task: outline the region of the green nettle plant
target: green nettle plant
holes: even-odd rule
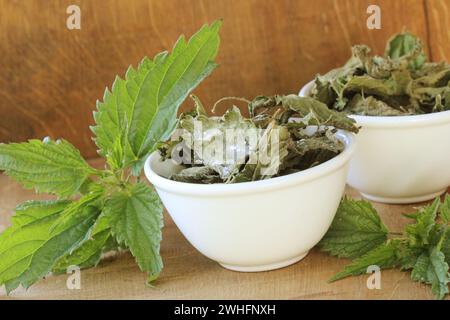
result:
[[[449,266],[450,262],[450,195],[447,194],[442,203],[438,197],[432,204],[419,208],[411,214],[405,214],[412,222],[406,225],[403,232],[390,232],[381,220],[377,212],[370,202],[363,200],[354,200],[346,197],[342,200],[332,224],[326,235],[319,244],[322,250],[336,257],[352,259],[351,263],[329,280],[331,282],[350,276],[365,274],[369,266],[376,265],[383,269],[399,268],[404,271],[411,270],[411,280],[431,285],[432,292],[437,299],[443,299],[449,292],[448,284],[450,280]]]
[[[97,102],[97,109],[94,113],[95,125],[91,128],[101,156],[106,159],[105,169],[98,170],[89,166],[74,146],[65,140],[32,140],[22,143],[0,144],[0,169],[27,188],[57,196],[57,200],[29,201],[17,206],[12,221],[12,226],[0,235],[0,286],[4,284],[8,293],[21,285],[26,288],[51,272],[65,272],[69,266],[74,265],[84,268],[95,266],[100,260],[102,253],[119,248],[128,248],[142,271],[147,272],[151,281],[158,277],[163,265],[160,253],[161,229],[163,225],[162,206],[155,191],[139,179],[145,160],[150,153],[156,150],[157,142],[167,140],[176,126],[178,108],[192,90],[216,68],[215,58],[220,44],[219,31],[222,22],[217,21],[209,25],[205,25],[187,41],[181,36],[170,53],[162,51],[152,59],[144,58],[137,68],[129,67],[123,80],[117,76],[110,92],[106,90],[102,102]]]

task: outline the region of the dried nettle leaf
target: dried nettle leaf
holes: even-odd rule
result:
[[[355,45],[352,49],[352,55],[345,65],[331,71],[324,75],[317,75],[311,96],[325,104],[330,108],[349,114],[354,114],[370,116],[397,116],[429,113],[450,110],[450,64],[442,62],[438,63],[428,62],[421,40],[410,33],[404,32],[393,36],[388,42],[384,56],[371,55],[371,49],[365,45]]]
[[[296,117],[301,118],[310,117],[309,125],[319,125],[332,126],[338,129],[341,129],[357,133],[358,129],[354,120],[340,113],[330,109],[323,103],[313,98],[305,97],[301,97],[292,94],[286,96],[258,97],[250,103],[249,107],[251,115],[255,117],[270,117],[270,109],[278,109],[283,116],[275,117],[282,123],[287,122],[289,118]]]
[[[178,129],[183,129],[171,140],[160,144],[159,149],[162,159],[183,160],[184,169],[172,175],[171,179],[182,182],[199,183],[234,183],[261,180],[300,171],[322,163],[334,157],[344,150],[344,144],[335,137],[336,129],[342,129],[354,132],[358,131],[355,121],[341,113],[331,110],[324,104],[312,98],[304,98],[293,95],[282,96],[277,95],[272,97],[259,96],[249,103],[250,118],[244,118],[237,107],[233,106],[220,117],[209,117],[200,101],[197,97],[193,97],[195,105],[194,110],[182,115],[178,123]]]
[[[290,138],[288,130],[286,127],[278,125],[275,121],[272,121],[265,130],[258,142],[257,148],[250,154],[248,162],[245,165],[242,171],[233,175],[229,181],[232,183],[240,182],[244,182],[267,179],[277,175],[283,161],[288,155],[288,145]],[[278,153],[278,157],[272,157],[274,151]]]
[[[172,180],[181,182],[194,183],[209,184],[223,182],[219,175],[216,171],[209,167],[201,166],[197,167],[191,167],[184,169],[179,172],[172,175],[171,178]]]
[[[194,159],[201,159],[201,164],[216,172],[222,180],[227,180],[232,174],[237,172],[238,168],[249,154],[250,151],[247,144],[225,143],[225,139],[229,138],[231,134],[246,136],[251,136],[248,132],[257,128],[250,120],[243,117],[237,107],[233,106],[221,117],[209,117],[204,113],[187,114],[180,119],[179,124],[179,128],[184,130],[182,138],[188,148],[193,149],[197,144],[202,155],[194,154]],[[225,148],[218,152],[217,145],[221,145]],[[224,162],[225,157],[227,159],[235,159],[235,161],[230,161]],[[197,110],[199,105],[199,99],[196,100]],[[197,132],[195,126],[200,126]],[[183,172],[177,175],[183,176]],[[198,171],[196,174],[198,180]],[[212,174],[209,171],[208,175]]]
[[[408,61],[408,66],[413,69],[418,69],[427,61],[427,57],[423,50],[422,41],[409,32],[404,32],[393,36],[388,42],[384,55],[392,59],[402,59]]]
[[[372,96],[364,97],[360,94],[355,94],[347,106],[346,111],[350,114],[355,114],[367,116],[391,116],[411,114],[407,111],[398,110],[390,106],[385,102],[378,99]]]

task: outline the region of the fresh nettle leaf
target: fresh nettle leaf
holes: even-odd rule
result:
[[[146,57],[142,61],[136,70],[131,65],[126,73],[124,80],[117,76],[113,84],[111,92],[106,88],[103,98],[103,102],[97,100],[97,110],[94,114],[96,125],[90,128],[95,135],[94,139],[99,149],[99,154],[105,157],[110,165],[115,169],[120,169],[139,159],[132,149],[128,137],[131,115],[134,105],[136,99],[146,75],[153,68],[155,63]],[[155,60],[161,59],[161,55],[156,57]]]
[[[401,243],[398,239],[392,239],[380,245],[374,249],[366,253],[360,257],[356,259],[349,265],[344,268],[344,270],[338,273],[328,280],[331,282],[350,276],[354,276],[363,274],[367,273],[367,268],[370,266],[375,265],[381,268],[386,268],[384,269],[392,268],[398,265],[401,262],[398,251]]]
[[[370,202],[362,200],[358,201],[347,198],[343,198],[331,226],[325,237],[321,241],[319,245],[322,250],[340,258],[348,258],[353,259],[363,255],[385,242],[388,236],[388,231]]]
[[[64,223],[53,229],[55,224],[71,204],[66,201],[31,201],[16,208],[16,215],[13,219],[13,224],[0,238],[0,283],[5,285],[9,293],[20,285],[27,288],[41,278],[48,274],[56,261],[76,248],[86,240],[99,213],[98,208],[89,205],[83,206],[69,219],[65,219]]]
[[[430,234],[433,228],[436,224],[436,219],[440,204],[440,200],[438,198],[430,205],[422,208],[416,213],[415,218],[416,223],[412,224],[406,226],[405,232],[408,237],[411,246],[421,246],[429,244]]]
[[[450,223],[450,196],[448,195],[446,195],[446,196],[442,204],[441,203],[440,213],[440,217],[445,224],[449,225]]]
[[[437,248],[433,248],[428,252],[424,252],[417,260],[412,271],[411,276],[412,280],[421,282],[432,285],[432,291],[438,299],[443,299],[448,292],[449,294],[448,283],[450,282],[449,265],[445,261],[445,255]]]
[[[447,231],[444,236],[443,239],[441,250],[444,254],[446,261],[446,263],[450,265],[450,233],[447,228]]]
[[[82,269],[85,268],[95,267],[99,262],[103,253],[116,249],[117,245],[114,243],[114,239],[111,232],[107,218],[103,215],[97,219],[92,231],[91,237],[75,250],[61,258],[55,265],[52,270],[53,273],[66,273],[71,266],[76,266]]]
[[[77,193],[82,185],[90,175],[97,174],[97,170],[91,168],[81,156],[78,150],[68,142],[64,140],[53,141],[49,139],[44,139],[44,141],[37,140],[33,140],[23,143],[0,144],[0,170],[5,170],[5,173],[20,183],[26,188],[33,188],[39,192],[44,192],[58,195],[62,197],[68,197]]]
[[[99,153],[106,161],[105,170],[98,170],[90,167],[77,149],[65,140],[31,140],[25,143],[0,144],[0,169],[27,188],[56,195],[63,200],[29,202],[17,207],[12,226],[0,235],[0,286],[5,286],[8,293],[21,285],[26,288],[51,272],[62,273],[72,266],[83,268],[96,266],[104,252],[119,249],[130,249],[141,269],[149,273],[149,279],[156,279],[162,268],[162,260],[159,252],[162,223],[162,207],[156,192],[138,179],[145,158],[156,148],[158,141],[167,139],[174,130],[178,108],[189,93],[214,70],[216,57],[220,40],[218,33],[222,22],[218,21],[210,25],[205,25],[188,41],[180,37],[171,53],[163,52],[155,56],[153,60],[144,58],[137,68],[129,67],[124,79],[117,77],[111,90],[106,90],[102,102],[97,102],[97,110],[94,114],[95,125],[92,129]]]
[[[151,188],[143,183],[127,186],[127,189],[112,196],[105,204],[104,213],[108,220],[113,234],[116,238],[119,244],[124,244],[128,247],[135,258],[141,270],[149,273],[149,277],[153,278],[161,272],[163,266],[161,257],[159,253],[162,236],[161,229],[163,225],[162,212],[162,205],[158,197]]]
[[[99,102],[97,111],[94,116],[97,124],[92,129],[96,136],[95,140],[100,149],[100,154],[107,157],[117,167],[122,168],[133,163],[133,173],[138,174],[147,155],[154,150],[156,144],[169,138],[176,124],[176,116],[178,108],[192,90],[215,69],[217,65],[214,61],[217,54],[220,41],[218,33],[221,25],[221,21],[216,21],[211,26],[205,25],[187,42],[182,35],[173,48],[172,53],[163,52],[157,55],[154,60],[144,59],[136,71],[130,67],[124,80],[117,78],[112,88],[112,92],[106,91],[103,103]]]
[[[335,281],[351,275],[358,275],[366,273],[369,266],[375,265],[381,268],[391,268],[398,267],[402,270],[411,270],[411,279],[431,285],[432,291],[439,300],[449,293],[448,284],[450,280],[449,268],[450,256],[450,244],[448,214],[450,206],[450,195],[446,195],[442,204],[438,198],[431,204],[405,216],[415,220],[412,224],[406,225],[404,234],[389,233],[372,206],[366,201],[362,200],[358,201],[343,199],[341,205],[330,229],[320,244],[322,250],[339,257],[347,257],[353,259],[350,265],[346,266],[344,270],[332,277],[329,281]],[[375,242],[371,243],[371,239],[368,240],[368,247],[364,247],[361,242],[364,237],[368,237],[363,230],[368,234],[375,230]],[[394,234],[397,237],[391,238]]]

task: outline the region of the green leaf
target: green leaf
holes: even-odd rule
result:
[[[58,195],[62,197],[68,197],[77,193],[79,189],[89,176],[96,173],[95,169],[91,168],[81,156],[78,150],[68,142],[64,140],[52,141],[44,138],[44,141],[36,140],[30,140],[24,143],[0,144],[0,170],[5,170],[5,173],[20,183],[26,188],[34,188],[39,192],[45,192]]]
[[[399,248],[399,256],[401,257],[400,268],[402,270],[409,270],[414,268],[419,257],[423,254],[424,250],[424,248],[417,247],[413,247],[409,246],[406,241],[404,245]]]
[[[211,26],[205,25],[187,42],[181,36],[175,45],[172,53],[164,58],[153,68],[144,81],[133,111],[130,126],[130,141],[136,154],[141,157],[149,153],[157,142],[169,138],[176,124],[176,112],[189,93],[206,77],[215,69],[216,65],[213,61],[217,54],[220,41],[218,33],[221,25],[221,21],[216,21]]]
[[[404,237],[389,240],[363,255],[355,254],[356,259],[341,272],[332,277],[329,281],[335,281],[351,275],[357,275],[365,273],[369,265],[376,265],[381,268],[399,267],[402,271],[412,269],[411,278],[413,280],[431,284],[432,289],[437,298],[442,299],[449,292],[448,285],[450,281],[449,267],[450,257],[450,241],[449,228],[446,222],[450,201],[448,195],[441,205],[439,197],[431,204],[405,216],[415,221],[411,224],[406,226]],[[324,241],[328,247],[328,251],[335,255],[342,256],[349,256],[347,247],[339,248],[340,238],[329,237],[327,233]],[[359,212],[355,210],[355,215],[359,218],[364,217],[366,210]],[[443,223],[436,223],[437,212],[440,212]],[[365,204],[372,209],[366,211],[377,217],[375,210],[367,203]],[[345,232],[351,237],[352,231],[344,228]],[[329,231],[333,235],[335,221]],[[354,204],[360,201],[342,200]],[[340,213],[338,212],[336,219],[342,223],[339,219]],[[365,226],[371,222],[362,222]],[[382,229],[386,229],[383,225]]]
[[[99,149],[99,154],[107,158],[108,162],[114,168],[121,168],[138,159],[131,148],[127,135],[132,111],[142,84],[149,71],[154,67],[155,62],[145,57],[141,62],[136,70],[130,66],[127,71],[124,80],[117,76],[112,86],[112,91],[106,89],[103,98],[103,102],[97,100],[97,111],[93,112],[96,125],[90,128],[95,135],[94,139]],[[160,53],[154,60],[157,61],[163,57],[166,53]]]
[[[441,251],[443,252],[447,263],[450,265],[450,232],[447,231],[444,237],[442,244]]]
[[[404,32],[396,35],[391,38],[388,42],[385,53],[386,56],[392,59],[407,59],[409,62],[409,66],[413,69],[418,69],[427,61],[427,57],[423,50],[422,43],[420,39],[408,32]]]
[[[410,245],[414,247],[418,247],[426,245],[430,243],[430,234],[436,224],[436,218],[440,205],[440,199],[436,198],[432,204],[419,209],[417,213],[413,216],[416,221],[414,224],[407,225],[405,228],[405,233],[408,237]]]
[[[346,266],[343,271],[338,273],[328,280],[331,282],[336,281],[349,276],[354,276],[366,273],[369,266],[375,265],[379,267],[380,269],[385,268],[391,268],[396,266],[400,263],[399,248],[401,244],[400,240],[392,239],[370,251],[364,255],[354,260],[351,264]]]
[[[41,278],[48,274],[57,260],[77,247],[85,241],[99,213],[98,208],[91,206],[85,206],[76,214],[72,215],[72,219],[66,221],[51,232],[52,227],[70,205],[68,201],[32,201],[17,207],[12,226],[0,237],[0,285],[5,285],[8,292],[13,290],[21,285],[27,288]]]
[[[440,216],[442,220],[445,224],[450,224],[450,195],[448,194],[446,194],[444,200],[441,205],[440,210]]]
[[[136,70],[129,68],[125,80],[117,78],[110,93],[106,90],[103,103],[98,103],[97,112],[94,116],[96,121],[96,126],[91,129],[96,135],[96,142],[100,149],[100,153],[108,158],[110,163],[114,164],[120,168],[133,163],[133,173],[138,173],[147,155],[152,151],[158,141],[166,140],[175,128],[177,110],[183,101],[194,88],[215,69],[216,65],[213,61],[216,57],[220,40],[218,33],[221,25],[221,21],[216,21],[211,26],[205,25],[187,42],[183,36],[179,38],[171,54],[163,53],[157,55],[153,61],[146,59]]]
[[[95,206],[99,208],[103,205],[101,204],[100,198],[104,191],[103,189],[98,189],[88,194],[84,195],[76,201],[71,202],[64,210],[61,214],[57,221],[53,224],[49,230],[51,234],[52,233],[57,232],[62,229],[68,224],[70,224],[74,216],[78,215],[82,211],[89,206]]]
[[[449,268],[448,264],[445,261],[445,257],[443,253],[439,251],[433,250],[430,255],[430,263],[428,271],[428,278],[432,286],[432,291],[435,295],[437,299],[444,299],[445,295],[449,293],[448,284],[450,281],[450,276],[448,272]]]
[[[119,243],[127,246],[136,259],[139,266],[142,271],[147,271],[152,277],[160,273],[162,269],[162,260],[159,253],[160,249],[160,242],[162,237],[161,230],[163,225],[162,206],[157,194],[148,186],[143,183],[138,183],[134,185],[129,185],[127,190],[122,191],[112,195],[111,199],[105,203],[104,213],[108,219],[113,234]]]
[[[327,233],[319,244],[320,248],[334,256],[342,258],[348,258],[352,259],[363,255],[386,241],[388,232],[386,227],[382,222],[376,211],[373,207],[370,202],[362,200],[353,200],[348,198],[344,198],[341,203],[331,226]]]
[[[428,254],[426,253],[422,253],[418,258],[411,273],[411,279],[417,281],[423,282],[427,282],[428,278],[428,269],[430,262],[430,258]]]
[[[423,253],[418,259],[412,271],[411,276],[412,280],[418,281],[432,285],[432,290],[437,299],[443,299],[448,292],[449,294],[448,283],[450,282],[449,267],[445,260],[445,256],[436,246],[427,253]]]
[[[444,255],[446,263],[450,265],[450,207],[450,195],[446,193],[444,200],[441,204],[440,211],[440,216],[443,223],[439,225],[441,232],[438,236],[440,237],[436,245],[438,246],[440,250]]]
[[[59,260],[53,268],[52,272],[57,273],[65,273],[70,266],[77,266],[82,269],[86,268],[95,267],[100,261],[102,253],[107,252],[110,248],[109,244],[113,238],[109,226],[108,221],[104,215],[103,215],[98,218],[93,229],[91,237],[78,248],[71,253],[66,255]]]

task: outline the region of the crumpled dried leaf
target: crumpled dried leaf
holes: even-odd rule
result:
[[[209,184],[223,182],[219,175],[216,171],[209,167],[202,166],[200,167],[189,167],[171,176],[170,179],[181,182],[194,183]]]
[[[427,61],[427,57],[423,49],[423,45],[421,40],[412,34],[408,32],[403,32],[395,35],[389,39],[385,52],[385,56],[396,60],[402,59],[408,62],[408,66],[412,69],[418,69]]]
[[[344,111],[349,114],[355,114],[367,116],[387,116],[406,115],[410,115],[413,113],[411,112],[399,110],[389,106],[388,104],[372,96],[364,97],[359,94],[355,94],[352,99]]]
[[[247,134],[247,131],[256,129],[255,125],[249,120],[242,117],[239,109],[235,105],[221,117],[208,117],[205,112],[184,115],[180,120],[179,128],[184,129],[185,133],[182,135],[182,139],[190,149],[194,150],[194,143],[200,143],[199,149],[203,155],[194,154],[194,159],[201,159],[202,164],[211,168],[217,172],[222,179],[226,180],[232,174],[238,170],[240,164],[235,162],[225,162],[224,159],[232,159],[235,154],[238,161],[248,156],[249,150],[246,145],[226,144],[222,142],[225,141],[227,130],[243,136],[254,134],[253,133]],[[218,152],[216,146],[220,143],[226,148]],[[196,132],[196,123],[202,126]],[[200,107],[199,101],[196,101],[196,109]],[[192,138],[196,141],[191,142]]]
[[[244,182],[267,179],[277,175],[279,171],[281,164],[288,155],[288,145],[290,140],[290,136],[287,127],[276,125],[275,121],[272,121],[265,130],[258,142],[258,145],[255,151],[250,156],[243,169],[230,178],[228,182],[233,183],[240,182]],[[275,157],[273,154],[277,153]]]
[[[233,106],[221,117],[208,117],[200,101],[194,96],[195,110],[179,116],[178,128],[183,130],[170,141],[160,143],[159,150],[162,160],[173,159],[180,156],[191,161],[183,164],[185,168],[169,177],[174,181],[206,184],[215,183],[233,183],[262,180],[303,170],[322,163],[334,157],[344,150],[344,144],[335,137],[336,129],[345,129],[355,132],[359,131],[355,121],[338,112],[329,109],[326,105],[311,98],[301,98],[295,95],[281,96],[277,95],[271,97],[259,96],[249,103],[251,118],[244,118],[237,107]],[[227,142],[220,145],[218,153],[216,142]],[[244,139],[234,139],[230,132]],[[232,157],[224,157],[229,152]]]
[[[447,66],[447,67],[443,69],[433,73],[430,73],[424,76],[418,78],[413,81],[412,85],[415,87],[439,87],[448,86],[450,79],[450,65]]]
[[[313,133],[306,133],[305,130],[301,129],[295,135],[298,140],[293,140],[289,146],[289,157],[284,162],[280,171],[284,174],[307,169],[331,159],[344,150],[344,144],[335,137],[335,129],[325,127],[318,130]]]
[[[383,57],[370,54],[370,48],[364,45],[357,45],[352,48],[352,55],[345,65],[339,68],[332,70],[326,74],[317,76],[311,96],[326,104],[328,108],[353,114],[379,116],[397,116],[429,113],[449,110],[450,98],[448,91],[450,87],[450,65],[444,62],[438,63],[428,62],[421,40],[410,33],[404,32],[394,36],[389,40]]]
[[[293,142],[292,148],[297,155],[302,156],[311,151],[320,150],[327,150],[336,153],[336,154],[344,150],[344,146],[342,142],[335,138],[333,130],[327,130],[310,136],[305,135],[302,139]]]
[[[390,77],[392,72],[399,69],[402,63],[402,61],[376,56],[371,56],[371,50],[368,46],[364,45],[355,45],[352,49],[352,58],[359,60],[361,65],[360,69],[365,73],[371,77],[377,79],[385,79]]]
[[[275,117],[275,119],[284,120],[278,123],[286,123],[290,117],[295,117],[304,118],[310,116],[310,125],[319,125],[332,126],[338,129],[342,129],[352,132],[358,132],[358,128],[355,121],[345,115],[330,109],[323,103],[315,99],[308,97],[299,97],[298,95],[290,94],[292,95],[280,96],[280,95],[268,97],[259,96],[249,104],[250,114],[254,117],[266,116],[267,118],[274,117],[270,113],[270,108],[279,111],[278,114],[289,115],[289,117]]]
[[[428,87],[414,87],[412,84],[411,89],[411,95],[414,99],[414,103],[420,105],[421,109],[430,112],[436,112],[449,110],[450,98],[450,86],[436,88]]]

